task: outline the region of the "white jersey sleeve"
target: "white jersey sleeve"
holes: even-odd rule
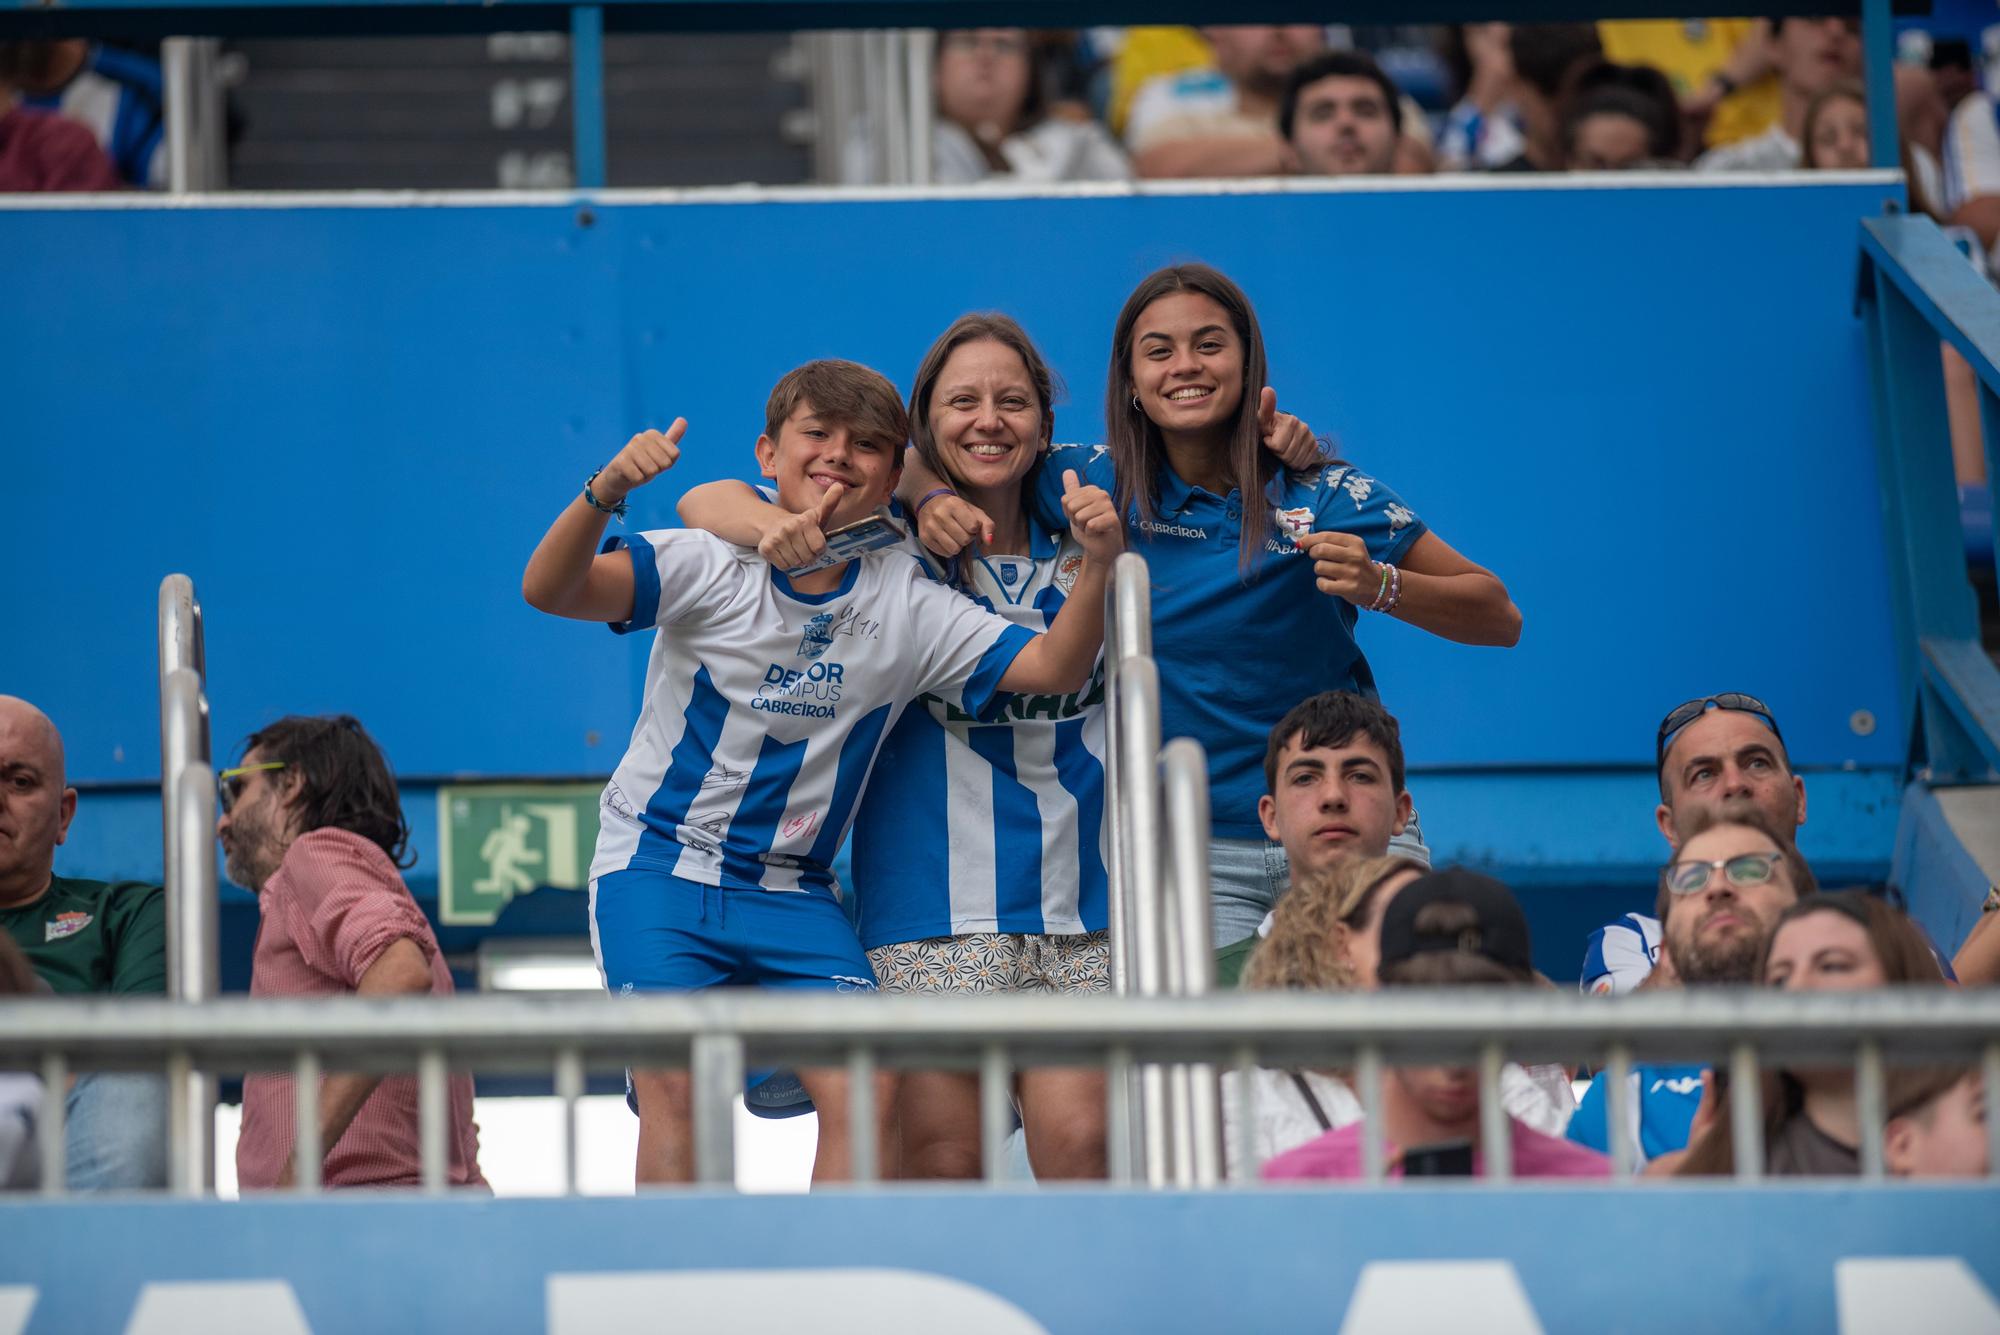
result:
[[[999,699],[999,681],[1018,654],[1036,637],[1034,632],[1010,622],[947,587],[928,581],[913,564],[909,570],[913,647],[919,655],[917,678],[919,692],[941,696],[976,718],[984,718]]]
[[[751,575],[738,549],[700,530],[654,530],[630,535],[614,535],[605,542],[604,551],[626,550],[631,555],[634,577],[633,611],[628,621],[612,624],[613,631],[627,633],[674,625],[699,624],[714,620],[744,586]]]
[[[1661,925],[1657,919],[1638,914],[1628,914],[1594,932],[1589,940],[1580,979],[1580,988],[1586,995],[1621,995],[1631,992],[1650,974],[1658,960],[1661,938]]]

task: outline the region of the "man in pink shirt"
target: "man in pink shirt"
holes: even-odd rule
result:
[[[1383,910],[1378,975],[1382,987],[1496,984],[1534,986],[1529,931],[1525,917],[1508,888],[1492,878],[1456,867],[1426,875],[1404,887]],[[1383,1079],[1380,1122],[1387,1141],[1385,1160],[1389,1176],[1484,1174],[1486,1160],[1480,1142],[1480,1095],[1477,1072],[1469,1067],[1394,1068]],[[1355,1179],[1363,1176],[1361,1124],[1343,1126],[1272,1159],[1263,1170],[1265,1180]],[[1539,1132],[1510,1116],[1513,1173],[1521,1177],[1609,1177],[1609,1160],[1598,1152]]]
[[[124,189],[124,183],[88,127],[64,116],[19,106],[17,89],[6,80],[7,69],[0,63],[0,193],[62,191],[108,191]]]
[[[219,775],[222,811],[218,824],[229,878],[258,894],[260,917],[250,989],[253,996],[452,994],[454,987],[431,928],[398,873],[407,864],[408,833],[393,776],[381,752],[355,719],[345,715],[326,718],[286,717],[249,737],[240,765]],[[318,1101],[323,1183],[329,1186],[419,1185],[418,1090],[414,1076],[337,1073],[323,1077]],[[287,1187],[295,1180],[293,1082],[290,1075],[254,1074],[246,1078],[237,1163],[243,1189]],[[447,1182],[459,1186],[486,1187],[478,1165],[471,1076],[457,1073],[449,1081]]]

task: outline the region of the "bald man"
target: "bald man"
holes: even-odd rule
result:
[[[161,994],[165,988],[164,895],[159,886],[68,879],[53,874],[54,851],[65,839],[76,808],[77,791],[67,786],[61,736],[46,715],[23,699],[0,695],[0,927],[21,947],[40,978],[57,994]],[[157,1075],[97,1071],[77,1078],[67,1101],[69,1186],[75,1190],[120,1190],[165,1186],[165,1085]]]

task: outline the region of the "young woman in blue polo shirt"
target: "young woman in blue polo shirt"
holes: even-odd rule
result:
[[[1250,936],[1288,881],[1283,851],[1267,839],[1257,815],[1268,730],[1298,701],[1319,691],[1345,688],[1373,695],[1375,682],[1354,635],[1361,610],[1388,615],[1457,642],[1509,646],[1518,640],[1522,619],[1499,579],[1446,545],[1390,488],[1339,460],[1314,458],[1308,468],[1287,467],[1293,441],[1273,434],[1275,404],[1257,317],[1237,284],[1207,265],[1189,264],[1159,270],[1134,289],[1115,323],[1107,384],[1106,439],[1101,447],[1055,445],[1036,491],[1037,515],[1059,514],[1060,488],[1047,485],[1067,468],[1112,491],[1128,521],[1128,546],[1146,557],[1153,575],[1154,655],[1160,669],[1163,736],[1194,736],[1210,758],[1214,943],[1218,948]],[[989,518],[961,498],[937,497],[918,511],[921,537],[932,551],[950,555],[992,530]],[[921,496],[935,487],[909,460],[903,494]]]

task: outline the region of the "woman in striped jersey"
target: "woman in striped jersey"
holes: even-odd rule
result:
[[[1106,877],[1100,853],[1104,735],[1101,670],[1083,690],[1067,696],[1014,696],[996,718],[974,719],[935,697],[905,713],[885,742],[862,798],[851,837],[858,930],[882,990],[891,993],[1108,991]],[[1082,565],[1082,551],[1061,523],[1037,523],[1028,505],[1049,449],[1053,422],[1054,378],[1029,336],[1004,314],[968,314],[946,328],[917,367],[909,402],[916,456],[948,484],[913,502],[915,511],[944,496],[971,497],[992,523],[977,545],[940,560],[911,541],[906,551],[934,578],[1007,619],[1039,631],[1057,614]],[[1054,1068],[1021,1072],[1016,1088],[1031,1167],[1040,1179],[1097,1178],[1105,1174],[1104,1080],[1096,1071]],[[913,1072],[904,1076],[896,1102],[905,1178],[975,1178],[981,1172],[977,1077],[959,1072]],[[682,521],[758,548],[776,566],[804,565],[823,549],[824,536],[810,518],[778,512],[737,482],[697,487],[680,503]]]

